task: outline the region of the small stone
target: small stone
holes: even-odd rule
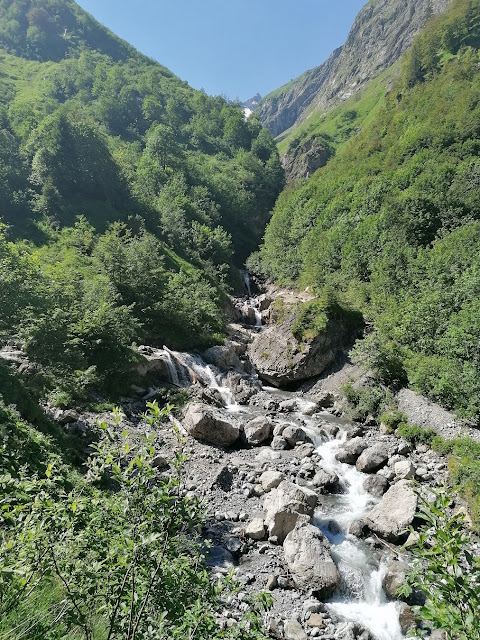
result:
[[[254,540],[260,540],[264,539],[265,535],[265,528],[264,523],[262,518],[255,518],[248,524],[245,530],[245,535],[250,538]]]
[[[291,585],[290,580],[284,576],[280,576],[277,580],[277,586],[282,589],[289,589]]]
[[[277,586],[277,576],[271,574],[267,580],[267,582],[265,588],[267,591],[271,591],[275,589]]]
[[[242,543],[241,543],[240,539],[234,536],[231,536],[227,541],[225,546],[230,553],[235,554],[239,553],[242,547]]]
[[[403,461],[399,461],[394,464],[394,471],[397,478],[402,479],[410,479],[415,476],[416,468],[410,460]]]
[[[298,621],[299,620],[291,619],[285,621],[284,626],[284,636],[286,640],[308,640],[307,635]]]
[[[313,456],[312,455],[315,449],[314,445],[310,443],[303,443],[295,448],[295,454],[299,457],[301,458]]]
[[[287,441],[282,437],[278,436],[274,436],[274,437],[271,444],[271,448],[275,451],[279,451],[287,449],[288,447]]]
[[[307,622],[307,626],[315,628],[319,628],[319,629],[324,627],[323,618],[322,614],[316,613],[312,613],[308,619]]]
[[[284,474],[278,471],[271,470],[273,471],[268,470],[263,473],[260,477],[260,482],[265,492],[267,492],[277,487],[285,478]]]

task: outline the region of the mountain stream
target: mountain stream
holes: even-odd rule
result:
[[[366,492],[363,485],[366,475],[360,472],[353,466],[336,461],[335,455],[346,438],[345,422],[326,412],[322,414],[322,421],[335,423],[340,429],[334,438],[326,439],[324,432],[320,432],[317,422],[308,415],[309,402],[300,395],[264,386],[262,390],[278,400],[296,399],[297,411],[289,414],[289,422],[298,422],[309,435],[326,470],[334,472],[338,476],[341,492],[322,496],[321,504],[315,511],[313,522],[320,529],[330,542],[332,555],[341,576],[341,585],[328,605],[340,619],[361,624],[376,640],[403,640],[404,636],[400,627],[395,603],[387,600],[382,588],[382,578],[385,561],[363,541],[348,533],[349,525],[369,511],[378,499]],[[225,375],[212,365],[205,363],[199,355],[175,352],[165,348],[159,351],[167,364],[171,382],[180,387],[186,387],[198,382],[219,394],[225,411],[241,415],[246,421],[261,414],[261,409],[237,404],[232,392],[225,383]],[[258,327],[258,307],[255,300],[251,295],[250,284],[246,273],[245,284],[249,295],[247,303],[256,309],[256,324]]]

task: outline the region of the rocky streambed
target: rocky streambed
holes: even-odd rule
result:
[[[187,439],[186,452],[189,456],[183,492],[204,499],[209,514],[203,534],[211,543],[208,560],[213,575],[234,572],[242,590],[230,597],[218,619],[221,626],[233,626],[248,606],[248,596],[265,589],[271,592],[274,604],[264,623],[270,635],[281,640],[304,640],[314,638],[349,640],[402,640],[416,622],[409,604],[395,599],[396,590],[403,580],[408,559],[402,546],[406,538],[405,530],[415,521],[417,499],[411,482],[414,478],[425,488],[445,483],[447,470],[444,459],[424,445],[414,447],[392,435],[381,433],[379,426],[354,424],[343,418],[333,392],[294,393],[261,384],[249,356],[252,342],[260,331],[262,300],[242,301],[253,326],[231,325],[228,343],[200,354],[182,354],[165,349],[139,348],[144,357],[142,372],[187,390],[194,397],[176,423]],[[138,416],[156,391],[135,388],[137,398],[123,398],[127,429],[141,428]],[[158,452],[159,468],[168,475],[168,460],[176,443],[172,430],[164,425]],[[90,417],[56,413],[71,432],[85,433]],[[250,305],[258,312],[247,312]]]

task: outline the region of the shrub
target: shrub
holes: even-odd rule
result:
[[[422,428],[414,424],[409,424],[402,422],[398,425],[397,432],[398,435],[411,443],[423,443],[431,446],[433,440],[436,436],[436,432],[430,428]]]
[[[451,509],[454,495],[444,489],[436,489],[431,502],[418,493],[420,508],[417,516],[425,522],[418,532],[418,539],[414,547],[410,548],[413,558],[407,581],[399,590],[400,595],[409,596],[414,589],[425,594],[426,600],[424,605],[417,608],[422,619],[427,622],[435,629],[444,629],[451,640],[480,640],[480,601],[478,587],[480,580],[480,560],[474,557],[470,545],[470,537],[464,527],[464,516],[460,513],[454,514]]]

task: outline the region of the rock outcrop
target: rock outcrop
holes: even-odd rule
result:
[[[451,0],[379,0],[369,3],[359,12],[344,45],[334,51],[325,63],[306,72],[288,84],[263,98],[256,112],[265,126],[276,136],[302,121],[313,112],[327,112],[366,86],[370,81],[392,65],[410,46],[415,35],[423,28],[429,15],[438,13],[447,8]]]
[[[299,343],[292,332],[295,321],[295,315],[291,315],[281,323],[272,325],[257,335],[249,347],[249,355],[253,365],[262,379],[277,387],[283,386],[295,381],[307,380],[320,374],[334,362],[336,350],[352,342],[355,337],[351,328],[346,326],[339,317],[331,317],[323,330],[319,331],[315,336]]]

